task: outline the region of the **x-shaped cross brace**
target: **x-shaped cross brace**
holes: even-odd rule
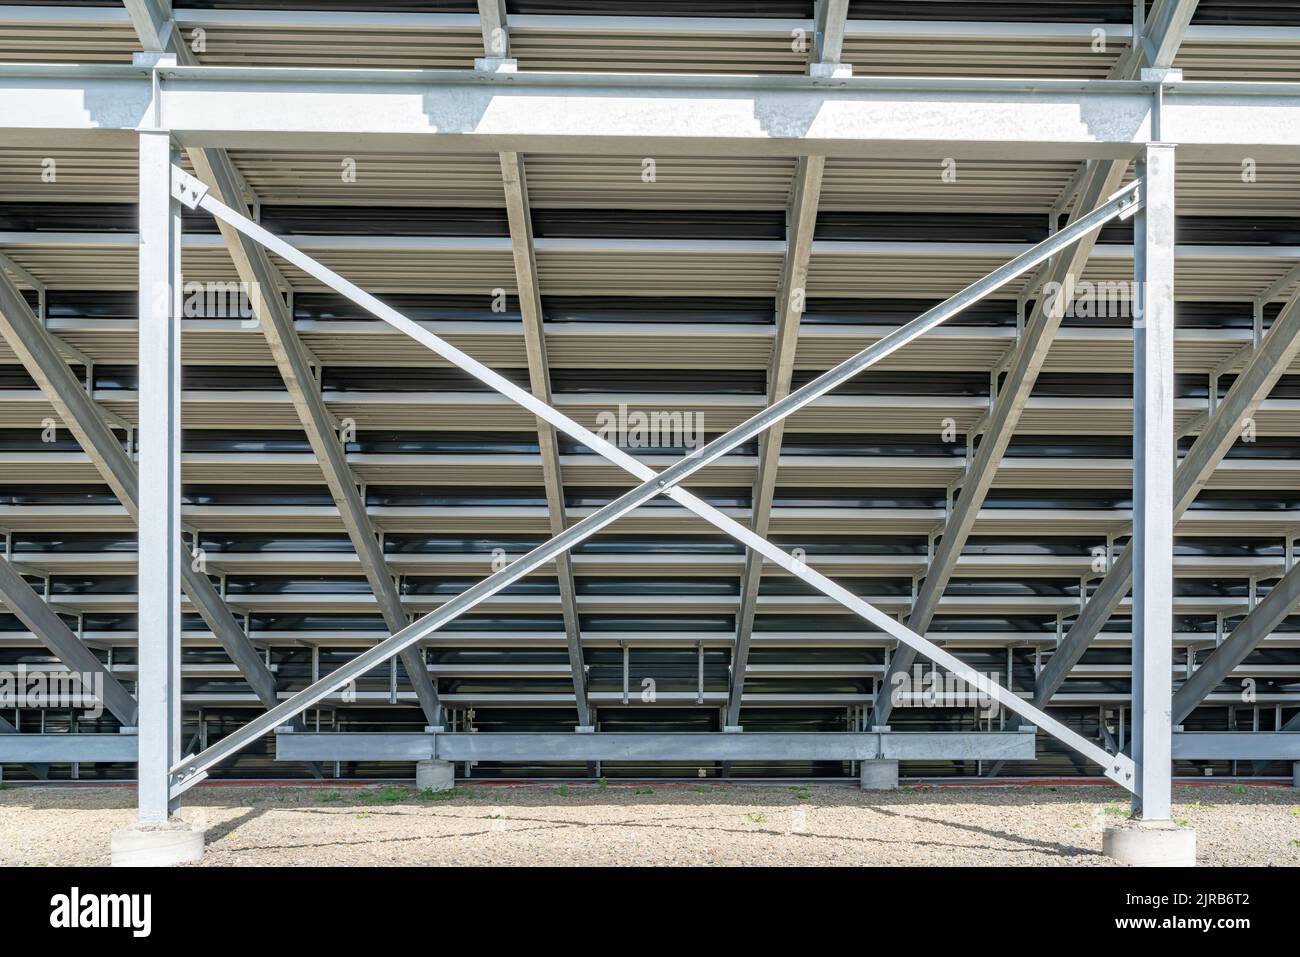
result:
[[[402,630],[395,633],[201,753],[185,758],[173,770],[172,795],[176,797],[205,776],[206,770],[538,568],[660,494],[665,495],[935,663],[1100,765],[1106,776],[1133,791],[1136,765],[1127,755],[1113,755],[864,600],[829,579],[680,486],[683,480],[985,297],[1115,217],[1127,218],[1141,206],[1140,181],[1129,185],[1100,206],[931,310],[888,334],[819,377],[658,473],[591,431],[209,195],[206,184],[173,165],[172,195],[191,209],[202,208],[555,427],[633,475],[642,483]]]

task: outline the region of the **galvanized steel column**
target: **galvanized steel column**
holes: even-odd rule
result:
[[[1134,219],[1135,302],[1142,308],[1134,317],[1134,409],[1133,498],[1134,528],[1131,544],[1134,572],[1132,660],[1133,664],[1132,697],[1134,720],[1133,757],[1139,771],[1133,810],[1147,820],[1170,819],[1171,782],[1173,478],[1176,461],[1174,430],[1174,247],[1175,235],[1174,146],[1161,143],[1148,145],[1139,169],[1146,204]]]
[[[171,167],[179,158],[166,130],[140,130],[139,138],[139,542],[138,704],[139,708],[138,806],[140,823],[163,823],[176,806],[169,798],[169,771],[180,758],[180,589],[180,420],[180,256],[181,222],[180,204],[171,198]]]

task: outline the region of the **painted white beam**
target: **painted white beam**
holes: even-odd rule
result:
[[[158,107],[182,146],[330,149],[583,152],[595,154],[726,155],[946,156],[958,149],[969,158],[1132,158],[1151,135],[1154,83],[1141,81],[836,78],[769,76],[503,73],[180,66],[162,70]],[[132,66],[7,65],[0,68],[0,127],[11,145],[60,145],[79,135],[123,142],[152,112],[151,72]],[[1257,160],[1290,157],[1300,144],[1300,86],[1293,84],[1175,82],[1163,86],[1162,131],[1188,158],[1236,158],[1246,146]]]

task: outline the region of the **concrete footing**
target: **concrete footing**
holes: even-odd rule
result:
[[[455,778],[453,762],[438,760],[428,760],[416,762],[416,786],[421,791],[445,791],[453,788]]]
[[[176,819],[166,824],[150,825],[139,825],[111,833],[111,864],[115,867],[162,867],[197,861],[203,857],[206,831]]]
[[[1169,821],[1147,821],[1136,820],[1105,828],[1103,832],[1103,853],[1123,864],[1146,867],[1190,867],[1196,864],[1196,847],[1195,832],[1192,828],[1181,827]]]
[[[899,786],[899,761],[891,759],[876,759],[860,761],[860,786],[862,790],[896,790]]]

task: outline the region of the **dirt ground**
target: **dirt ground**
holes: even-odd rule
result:
[[[204,866],[333,865],[1109,865],[1100,853],[1102,828],[1127,816],[1127,801],[1119,789],[1070,785],[993,787],[910,786],[896,792],[863,792],[848,784],[769,785],[648,783],[472,784],[436,796],[400,782],[386,785],[200,786],[187,794],[184,817],[208,829]],[[129,787],[7,785],[0,792],[0,865],[107,865],[110,831],[132,824],[134,791]],[[1284,787],[1176,787],[1174,818],[1196,830],[1201,864],[1300,866],[1300,792]]]

